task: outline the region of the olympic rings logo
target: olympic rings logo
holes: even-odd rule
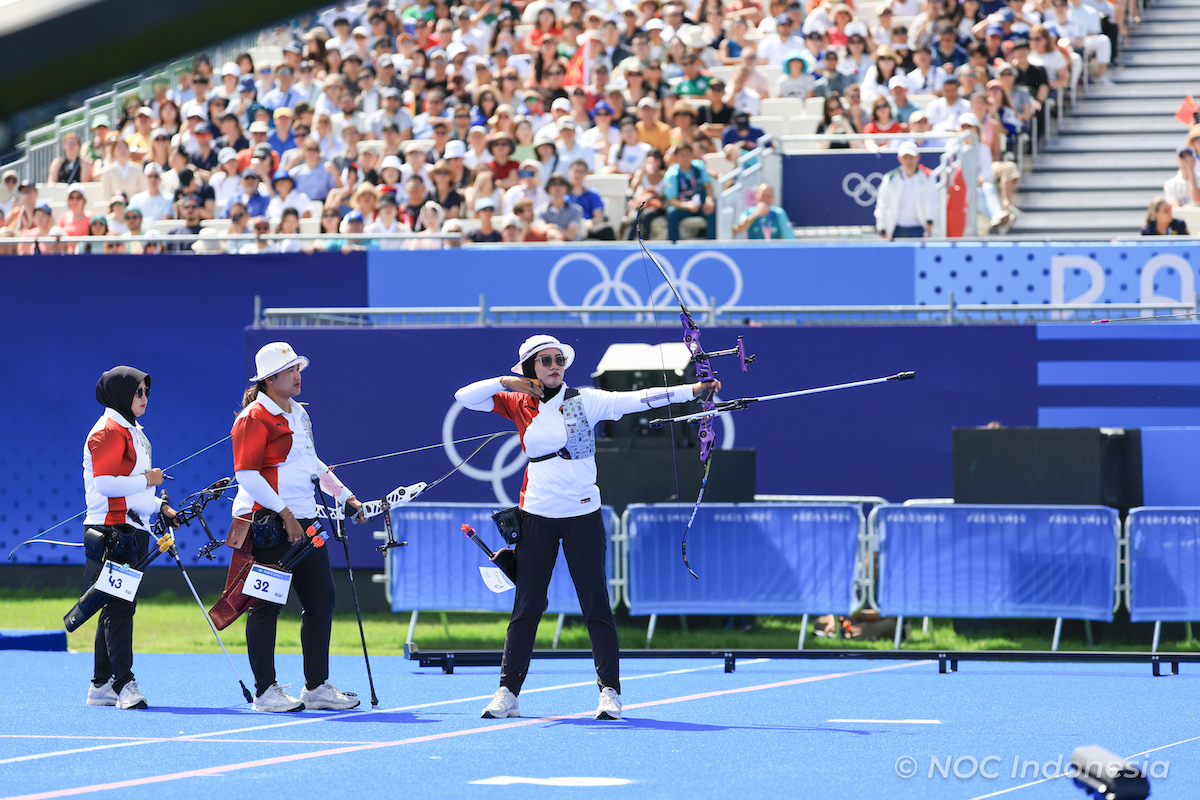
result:
[[[556,307],[573,306],[562,298],[558,286],[559,277],[567,266],[580,261],[593,266],[599,274],[599,282],[588,289],[579,305],[589,307],[604,307],[613,299],[620,308],[648,305],[653,307],[674,305],[675,301],[670,285],[663,281],[649,293],[649,303],[644,303],[641,292],[625,280],[626,269],[640,263],[643,257],[640,252],[631,254],[620,262],[614,273],[610,273],[606,264],[590,252],[576,252],[560,258],[551,269],[548,282],[548,291]],[[709,294],[699,285],[690,279],[691,272],[699,263],[714,259],[729,268],[733,283],[729,297],[718,308],[735,307],[743,291],[743,278],[737,263],[727,255],[718,251],[703,251],[692,256],[677,274],[668,257],[654,253],[688,307],[708,307]]]
[[[858,172],[852,172],[845,175],[842,182],[842,187],[845,194],[853,199],[858,205],[865,207],[873,205],[877,199],[879,187],[882,182],[884,175],[878,172],[872,172],[865,177]]]
[[[509,507],[518,504],[509,495],[503,481],[522,470],[529,461],[521,447],[520,437],[513,436],[507,438],[494,454],[490,468],[480,468],[469,463],[462,464],[458,471],[473,480],[490,483],[497,502]],[[454,425],[464,407],[456,401],[449,408],[444,418],[442,428],[443,448],[452,465],[461,463],[463,456],[455,446]],[[721,426],[720,449],[733,449],[735,439],[735,423],[729,414],[718,416],[717,423]],[[713,397],[714,401],[720,402],[720,397]]]

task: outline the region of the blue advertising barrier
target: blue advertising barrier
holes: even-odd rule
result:
[[[1131,510],[1127,519],[1128,541],[1128,604],[1132,622],[1168,621],[1191,621],[1200,619],[1200,507],[1145,507]]]
[[[794,226],[875,226],[874,212],[879,187],[886,173],[900,166],[895,152],[870,152],[863,150],[826,150],[784,156],[782,170],[782,197],[780,202]],[[941,153],[923,152],[920,157],[921,164],[931,169],[939,166]]]
[[[871,526],[879,545],[879,611],[886,615],[980,618],[1063,618],[1112,621],[1117,573],[1117,510],[1098,506],[1053,506],[915,505],[878,507],[871,513]]]
[[[1145,243],[1136,241],[1078,244],[1024,242],[682,243],[648,243],[692,307],[706,307],[714,300],[717,307],[799,305],[948,304],[951,292],[959,304],[1133,303],[1192,302],[1198,284],[1191,262],[1193,253],[1200,264],[1200,246],[1190,241]],[[635,245],[483,246],[448,251],[375,251],[368,254],[369,298],[373,306],[478,306],[481,293],[489,306],[594,306],[612,308],[654,303],[674,308],[669,288]],[[785,184],[785,192],[801,192],[807,203],[824,204],[830,199],[803,180]],[[872,208],[862,207],[860,223],[872,224]]]
[[[677,308],[671,289],[636,244],[600,246],[583,244],[568,246],[480,246],[461,250],[373,251],[368,255],[370,303],[374,306],[478,306],[482,294],[489,306],[587,306],[617,307],[655,305]],[[716,303],[717,307],[790,304],[891,304],[912,302],[912,248],[861,242],[851,251],[832,243],[797,248],[794,244],[703,242],[674,245],[652,241],[647,244],[693,310]]]
[[[478,569],[492,566],[478,546],[464,535],[460,525],[469,523],[494,551],[503,546],[503,541],[490,516],[499,508],[495,505],[464,503],[414,503],[392,509],[391,517],[395,537],[409,545],[389,550],[388,565],[392,611],[454,610],[512,612],[514,590],[496,594],[487,588]],[[580,606],[561,548],[548,591],[548,613],[580,614]],[[611,580],[615,574],[617,558],[611,538],[619,523],[611,507],[602,506],[610,549],[606,566]]]
[[[860,506],[852,504],[733,504],[715,503],[702,505],[688,534],[688,561],[701,580],[693,579],[682,562],[680,538],[692,509],[671,504],[629,505],[623,518],[627,558],[627,596],[630,615],[665,614],[792,614],[849,613],[854,603],[856,555],[864,522]]]

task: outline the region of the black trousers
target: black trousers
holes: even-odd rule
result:
[[[307,689],[314,689],[326,681],[329,675],[329,652],[335,591],[327,547],[313,548],[292,571],[292,588],[301,605],[302,617],[300,634],[303,656],[303,667]],[[247,650],[255,680],[256,695],[260,695],[276,681],[275,650],[277,623],[283,605],[256,599],[247,610],[246,628]],[[269,549],[254,545],[253,553],[256,563],[267,565],[276,564],[292,546],[282,536],[280,542]],[[299,520],[301,527],[306,530],[315,520]]]
[[[94,667],[93,684],[102,685],[112,678],[114,689],[118,693],[135,677],[132,671],[133,657],[133,618],[136,611],[136,602],[112,598],[99,613],[94,646]],[[86,592],[96,581],[103,567],[103,561],[88,559],[85,563],[85,574],[82,591]],[[136,534],[138,558],[148,551],[149,534],[140,530]],[[105,530],[109,528],[98,526],[89,526]]]
[[[584,516],[555,519],[526,514],[523,519],[520,543],[516,547],[518,572],[512,616],[507,631],[501,671],[501,685],[518,695],[527,676],[537,628],[546,606],[548,586],[557,557],[560,541],[588,629],[600,688],[609,687],[620,693],[619,670],[619,646],[614,616],[610,607],[606,566],[607,540],[601,510]]]

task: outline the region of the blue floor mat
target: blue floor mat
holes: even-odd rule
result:
[[[298,797],[382,796],[417,791],[424,797],[526,798],[576,785],[581,795],[650,798],[753,797],[764,795],[830,798],[981,798],[1000,791],[1013,798],[1084,797],[1061,778],[1034,784],[1067,763],[1073,747],[1094,743],[1125,756],[1165,747],[1138,759],[1151,772],[1154,798],[1194,798],[1200,740],[1194,710],[1200,697],[1200,672],[1153,679],[1147,665],[961,663],[957,674],[940,675],[934,662],[738,661],[736,673],[724,674],[722,661],[628,660],[621,663],[626,720],[606,723],[592,719],[596,701],[595,672],[588,661],[535,661],[521,698],[522,719],[491,721],[478,718],[498,683],[496,668],[458,668],[452,676],[396,657],[371,660],[382,706],[372,712],[361,658],[333,657],[330,681],[359,694],[366,709],[272,715],[252,713],[222,655],[136,655],[135,670],[151,708],[141,712],[84,706],[91,654],[0,652],[0,667],[9,678],[0,724],[0,796],[98,796],[153,800],[202,796],[282,796],[283,787]],[[280,656],[278,679],[300,693],[302,658]],[[248,683],[250,667],[241,654],[234,659]]]

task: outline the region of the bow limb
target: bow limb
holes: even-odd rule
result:
[[[684,343],[696,364],[697,378],[702,381],[712,380],[714,373],[700,345],[700,330],[677,289],[665,269],[649,251],[643,239],[641,218],[644,204],[639,209],[635,224],[638,242],[645,255],[658,269],[680,305],[680,318],[683,328]],[[707,483],[710,465],[708,459],[714,437],[711,418],[705,418],[700,425],[700,457],[706,468],[696,503],[681,536],[681,550],[685,567],[694,578],[700,579],[688,562],[686,547],[687,534],[696,515]],[[653,288],[650,282],[650,275],[647,268],[646,273],[650,297],[651,315],[654,321],[662,366],[663,387],[669,386],[657,316],[653,309]],[[674,430],[674,426],[670,424],[671,449],[676,493],[676,499],[680,497]],[[701,403],[704,410],[709,410],[714,406],[710,391]],[[666,407],[669,425],[673,420],[669,402]]]

